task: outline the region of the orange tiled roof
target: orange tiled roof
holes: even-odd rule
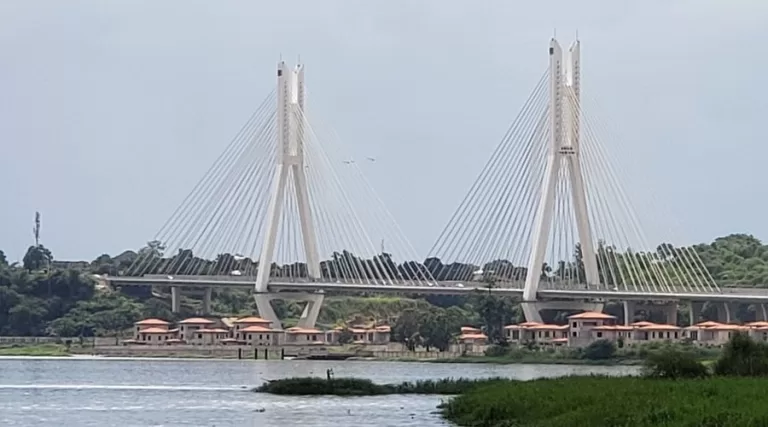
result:
[[[179,322],[179,324],[193,324],[206,325],[212,324],[216,323],[212,321],[204,318],[200,318],[199,317],[195,318],[191,318],[185,319]]]
[[[267,324],[271,324],[272,322],[268,320],[255,316],[249,316],[247,317],[241,318],[234,321],[233,323],[237,324],[256,323]]]
[[[170,324],[169,322],[160,319],[154,318],[147,318],[149,319],[144,319],[135,323],[135,325],[144,326],[166,326]]]
[[[641,330],[674,330],[676,331],[681,329],[683,329],[679,327],[674,325],[664,324],[650,324],[652,325],[643,326],[636,329]]]
[[[616,319],[616,317],[602,312],[588,311],[567,317],[570,319]]]
[[[758,328],[768,327],[768,322],[764,321],[756,321],[754,322],[750,322],[745,324],[745,326],[753,327]]]
[[[391,331],[391,327],[387,325],[376,326],[375,330],[381,332],[387,332]]]
[[[313,334],[322,333],[322,331],[315,329],[309,329],[297,327],[287,328],[286,332],[292,334]]]
[[[747,330],[751,329],[747,326],[738,325],[732,324],[719,324],[721,325],[713,326],[705,329],[710,330],[721,330],[730,331]]]
[[[604,326],[600,326],[592,328],[592,330],[597,331],[631,331],[635,329],[631,326],[617,325],[602,325]]]
[[[200,329],[196,332],[203,333],[229,333],[229,331],[225,329],[221,328],[213,328],[209,329]]]
[[[640,321],[632,323],[628,326],[639,327],[655,325],[655,323],[647,321]]]
[[[569,328],[569,325],[565,325],[545,324],[535,324],[524,329],[533,330],[564,330]]]
[[[693,326],[693,327],[702,328],[707,328],[724,325],[722,323],[711,321],[704,321],[706,322],[701,322],[694,325]]]
[[[240,329],[239,333],[240,332],[252,333],[254,332],[258,333],[259,332],[273,332],[273,330],[272,329],[261,326],[255,325],[253,325]]]
[[[478,328],[468,326],[464,326],[460,328],[460,329],[462,333],[467,332],[478,332],[481,330]]]
[[[463,334],[459,336],[459,340],[466,339],[487,339],[487,335],[481,333],[479,334]]]
[[[167,329],[165,328],[154,327],[150,327],[139,331],[140,334],[144,333],[149,334],[164,334],[169,333]]]

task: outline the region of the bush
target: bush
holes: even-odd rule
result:
[[[509,348],[504,346],[494,345],[489,345],[484,352],[485,356],[492,357],[502,357],[507,355]]]
[[[695,358],[694,354],[671,347],[649,354],[644,363],[643,375],[648,377],[673,379],[686,378],[702,378],[708,376],[709,372],[707,368]]]
[[[507,384],[503,382],[475,388],[447,402],[441,409],[443,416],[458,425],[478,427],[515,426],[571,427],[576,426],[601,427],[631,426],[636,427],[691,427],[696,426],[717,427],[768,426],[768,406],[764,402],[765,380],[752,378],[710,378],[706,380],[690,379],[671,380],[630,377],[567,377],[554,379],[541,379]]]
[[[615,356],[616,352],[616,347],[614,343],[610,341],[604,339],[595,341],[590,344],[585,348],[583,353],[583,357],[590,360],[600,360],[609,359]]]
[[[768,375],[768,345],[756,342],[747,335],[740,333],[736,333],[726,345],[721,356],[717,361],[714,367],[715,375],[732,376],[764,376]]]

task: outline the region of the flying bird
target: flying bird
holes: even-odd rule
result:
[[[347,164],[351,164],[356,162],[353,160],[345,160],[347,161],[343,161],[343,163]]]
[[[366,157],[366,159],[372,162],[375,162],[376,160],[375,158],[371,157]]]

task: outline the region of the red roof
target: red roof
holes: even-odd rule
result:
[[[139,331],[140,334],[145,334],[143,333],[150,334],[164,334],[169,333],[167,329],[166,328],[151,327],[147,328],[146,328]]]
[[[234,321],[233,323],[238,324],[245,324],[249,323],[262,324],[271,324],[272,322],[268,320],[259,317],[253,316],[249,316],[247,317],[241,318]]]
[[[204,318],[198,318],[200,317],[196,318],[191,318],[185,319],[179,322],[179,324],[208,325],[216,323],[212,321]]]
[[[570,319],[606,319],[604,320],[611,319],[616,319],[616,317],[611,315],[600,312],[588,311],[567,317]]]
[[[253,333],[254,332],[258,333],[259,332],[273,332],[273,330],[262,326],[253,325],[240,329],[239,332]]]
[[[292,334],[315,334],[322,333],[322,331],[315,329],[310,329],[297,327],[294,327],[287,329],[286,332]]]
[[[144,326],[165,326],[169,325],[169,322],[160,319],[154,318],[147,318],[149,319],[144,319],[135,323],[135,325]]]

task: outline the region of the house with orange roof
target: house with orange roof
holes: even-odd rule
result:
[[[383,345],[390,343],[391,333],[391,327],[387,325],[381,325],[373,327],[367,327],[353,326],[347,329],[352,333],[352,342],[355,344]],[[325,332],[325,342],[329,344],[338,344],[341,335],[345,328],[341,326],[338,326],[333,329]]]
[[[310,328],[293,327],[285,330],[284,334],[284,343],[287,344],[315,345],[320,344],[324,344],[324,333],[318,329]]]
[[[611,326],[616,326],[616,317],[602,312],[587,311],[573,315],[568,317],[569,327],[569,345],[577,347],[586,346],[592,343],[594,334],[593,329],[598,327]]]
[[[240,326],[234,333],[234,338],[239,342],[252,346],[276,346],[281,344],[282,331],[272,329],[266,326],[263,324],[253,324],[243,327],[241,323]],[[267,322],[268,324],[272,322]]]
[[[134,340],[140,341],[139,332],[143,329],[152,328],[156,328],[169,329],[170,323],[161,319],[153,318],[148,318],[134,323]]]
[[[564,325],[548,324],[533,322],[525,322],[523,323],[504,326],[505,336],[508,342],[515,343],[534,343],[548,345],[563,345],[568,343],[569,325]]]
[[[179,338],[189,344],[202,344],[204,340],[203,334],[199,331],[202,329],[212,329],[217,322],[207,319],[198,317],[183,319],[182,321],[178,322],[179,328]]]
[[[166,344],[169,340],[173,340],[177,339],[177,330],[171,330],[161,327],[147,327],[140,330],[134,342],[149,345],[159,345]]]
[[[724,345],[735,333],[744,332],[751,335],[751,327],[747,325],[725,324],[712,321],[706,321],[695,324],[689,327],[685,328],[685,336],[701,345],[708,345],[717,346]]]
[[[488,339],[487,335],[476,329],[473,331],[466,331],[462,333],[457,337],[457,341],[459,344],[472,346],[474,345],[483,346],[487,344]]]
[[[649,322],[644,322],[644,323],[634,327],[631,336],[632,341],[637,343],[659,341],[676,341],[685,338],[685,335],[682,328],[675,325],[663,324],[656,324]]]

